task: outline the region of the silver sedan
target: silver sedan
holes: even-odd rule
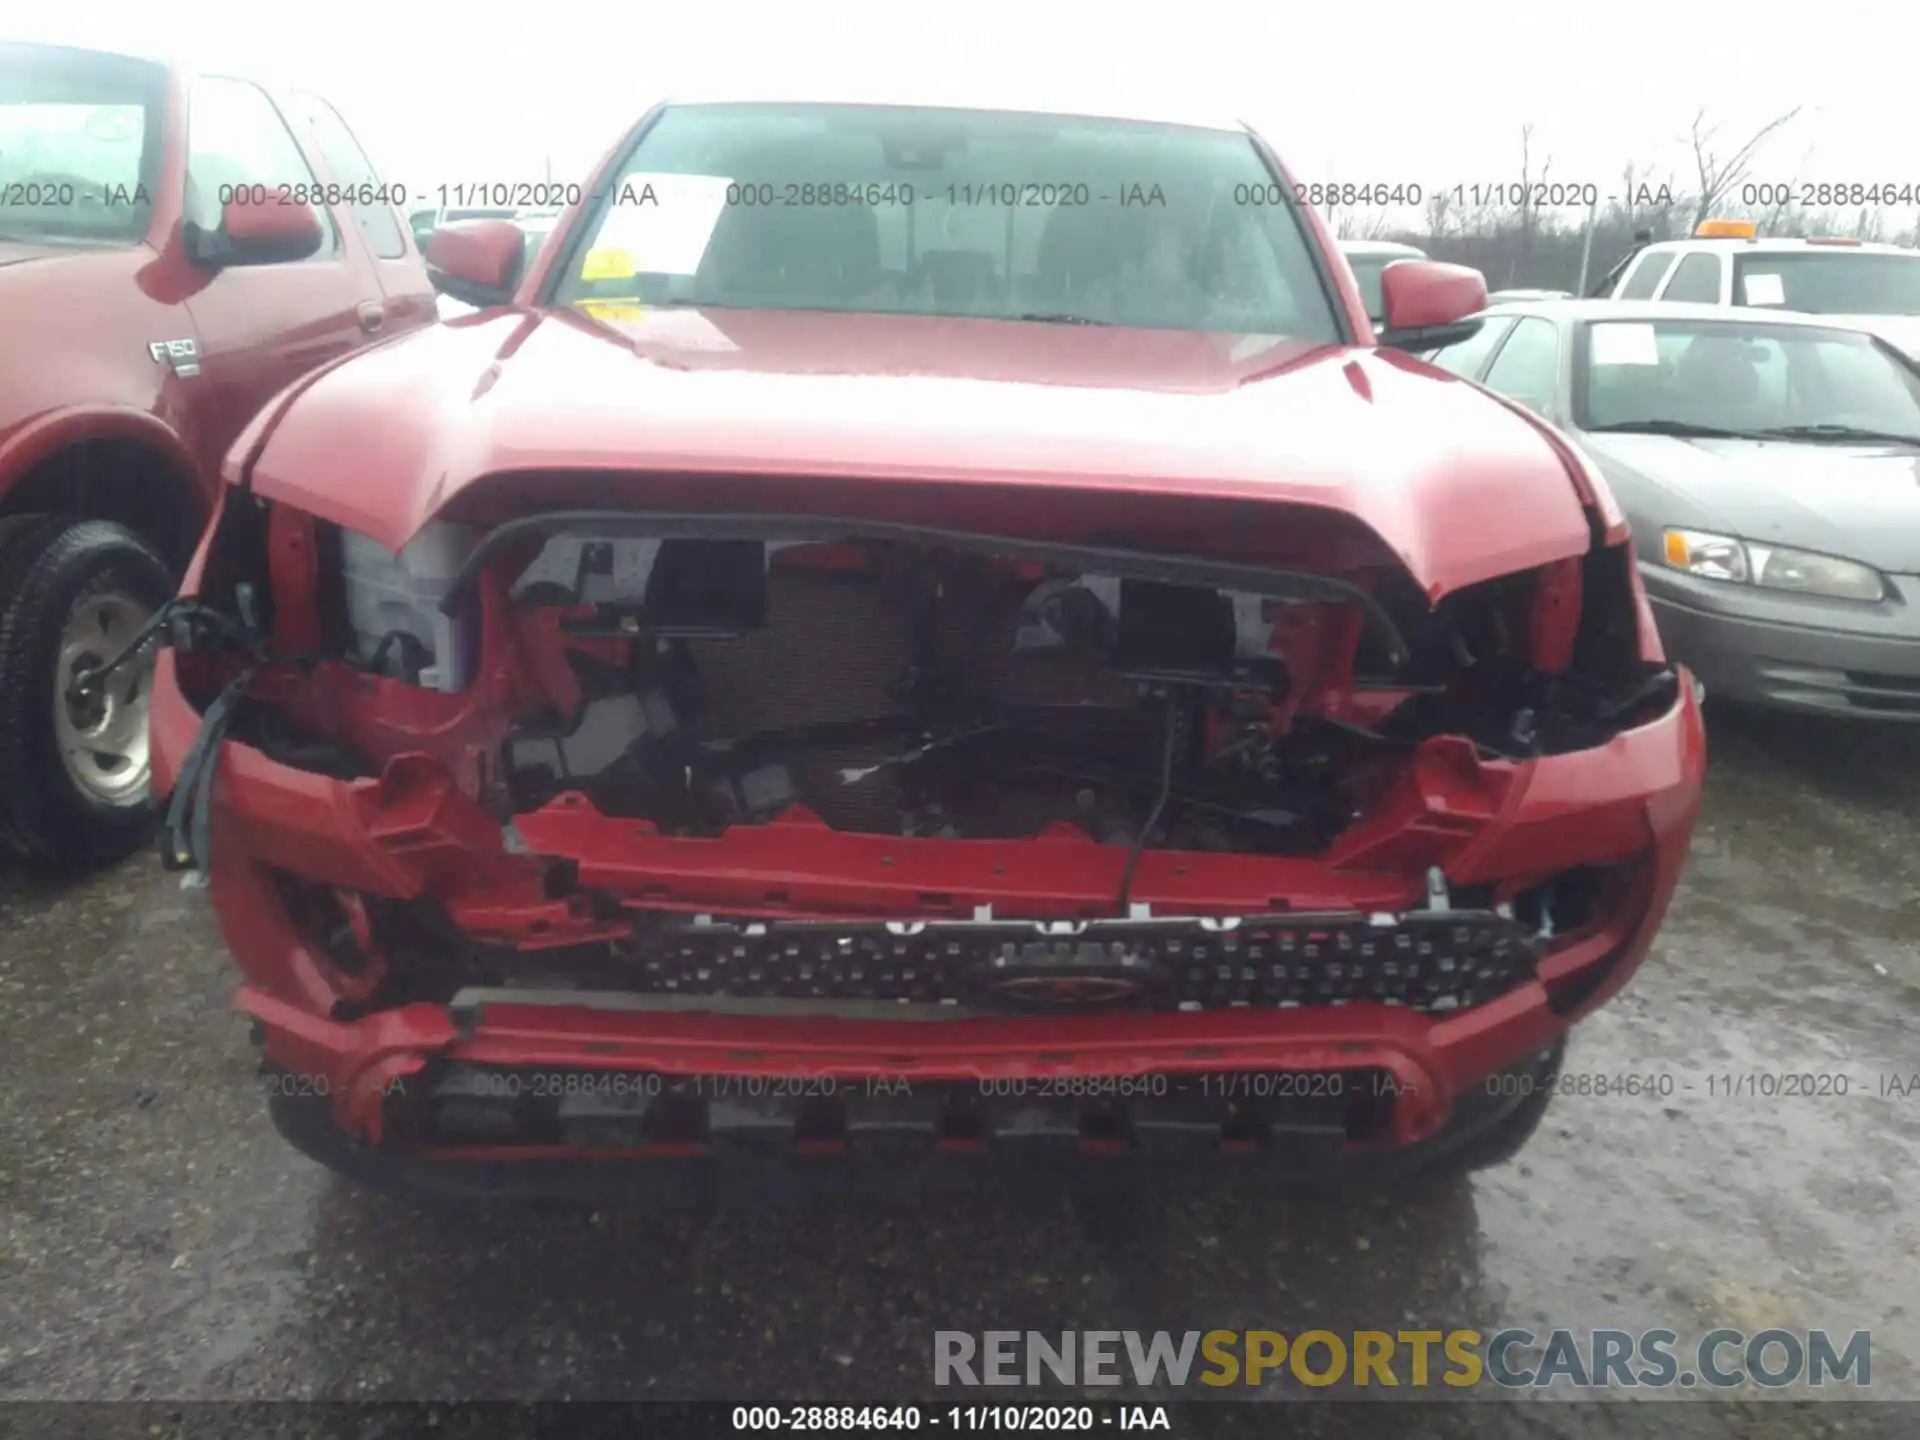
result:
[[[1568,300],[1490,307],[1477,334],[1428,356],[1431,363],[1535,410],[1569,434],[1602,472],[1632,525],[1641,573],[1669,654],[1691,667],[1709,695],[1826,713],[1920,722],[1920,366],[1868,333],[1808,315],[1672,303]]]

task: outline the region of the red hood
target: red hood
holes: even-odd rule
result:
[[[1474,388],[1392,351],[1322,347],[1258,337],[926,318],[722,311],[657,311],[605,328],[571,313],[491,313],[417,331],[321,374],[276,420],[264,416],[246,439],[270,432],[251,475],[255,490],[398,547],[477,478],[504,471],[666,472],[907,480],[1156,492],[1320,506],[1350,514],[1384,538],[1430,595],[1586,551],[1591,533],[1574,478],[1540,429]]]
[[[31,260],[40,260],[70,256],[75,253],[72,249],[48,245],[41,245],[22,241],[0,240],[0,266]]]

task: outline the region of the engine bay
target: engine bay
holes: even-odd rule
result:
[[[522,715],[505,745],[503,775],[516,813],[534,809],[566,790],[583,792],[602,813],[645,820],[671,836],[708,836],[803,806],[838,831],[911,837],[1022,838],[1067,824],[1106,844],[1197,850],[1309,855],[1323,849],[1357,814],[1369,753],[1393,753],[1396,744],[1311,715],[1288,720],[1302,688],[1274,641],[1290,611],[1324,606],[1209,586],[1094,572],[1065,573],[1059,565],[888,540],[810,542],[683,538],[595,539],[554,535],[509,585],[510,605],[525,623],[548,610],[582,699],[574,711]]]

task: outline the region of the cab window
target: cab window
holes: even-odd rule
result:
[[[1630,300],[1651,298],[1673,264],[1674,253],[1669,251],[1643,253],[1629,273],[1616,298]]]
[[[1682,259],[1661,297],[1662,301],[1717,304],[1720,298],[1723,261],[1720,255],[1697,252]]]
[[[338,236],[326,207],[297,198],[314,193],[319,186],[290,130],[265,92],[250,82],[224,77],[203,77],[194,82],[191,100],[184,219],[209,232],[219,229],[224,206],[234,193],[264,195],[267,203],[307,203],[324,238],[316,258],[329,258],[337,252]]]
[[[345,195],[347,206],[365,242],[376,257],[384,259],[404,258],[407,250],[391,200],[394,196],[393,187],[385,186],[345,122],[327,101],[304,91],[292,98],[301,106],[323,160]]]
[[[1551,409],[1557,389],[1559,366],[1559,339],[1557,327],[1551,321],[1527,316],[1519,321],[1489,368],[1484,383],[1490,388],[1544,414]]]
[[[1513,325],[1513,317],[1492,317],[1485,321],[1474,335],[1426,356],[1429,362],[1454,374],[1473,379],[1478,377],[1486,362]]]

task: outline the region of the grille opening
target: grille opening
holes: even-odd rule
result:
[[[826,1152],[843,1148],[848,1140],[845,1109],[827,1097],[810,1097],[801,1103],[795,1120],[793,1138],[797,1147],[807,1151]]]
[[[872,1152],[906,1155],[933,1151],[1017,1153],[1035,1149],[1092,1155],[1267,1154],[1281,1157],[1348,1145],[1369,1146],[1389,1141],[1402,1092],[1386,1069],[1236,1072],[1000,1082],[984,1101],[977,1080],[914,1081],[907,1095],[857,1079],[784,1082],[768,1077],[677,1077],[648,1072],[486,1067],[442,1062],[386,1102],[388,1142],[407,1148],[572,1148],[688,1154],[738,1146],[803,1155]]]
[[[1898,675],[1870,672],[1846,671],[1845,676],[1850,684],[1869,689],[1907,691],[1920,700],[1920,675]]]
[[[1384,1070],[1355,1071],[1355,1083],[1348,1087],[1345,1122],[1347,1139],[1351,1144],[1370,1145],[1383,1143],[1391,1139],[1395,1107],[1398,1103],[1391,1073]]]
[[[941,1148],[965,1151],[983,1150],[989,1142],[989,1130],[982,1116],[963,1105],[954,1105],[943,1111],[937,1124],[937,1142]]]
[[[1080,1140],[1081,1148],[1092,1153],[1118,1153],[1130,1147],[1130,1137],[1122,1115],[1104,1111],[1092,1111],[1083,1115],[1080,1127]]]

